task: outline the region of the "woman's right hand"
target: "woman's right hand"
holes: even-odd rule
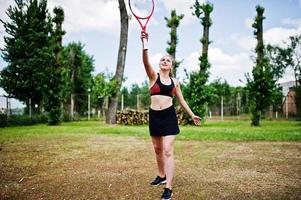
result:
[[[147,45],[148,41],[148,33],[143,31],[141,33],[141,39],[144,51],[146,49],[148,49]]]

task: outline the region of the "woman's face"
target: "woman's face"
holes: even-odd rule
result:
[[[160,69],[165,70],[171,70],[172,66],[172,60],[169,56],[165,56],[161,58],[160,61],[159,65]]]

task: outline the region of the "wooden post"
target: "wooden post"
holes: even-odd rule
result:
[[[221,121],[223,121],[223,96],[221,96]]]
[[[288,119],[288,97],[287,95],[285,99],[286,111],[286,119]]]
[[[31,98],[29,98],[29,112],[30,122],[32,120],[32,116],[31,103]]]
[[[10,105],[9,98],[10,97],[6,97],[6,107],[7,121],[9,119],[10,115],[10,108],[9,103]]]
[[[90,120],[90,92],[88,95],[88,120]]]
[[[71,120],[75,119],[74,118],[74,103],[73,94],[71,94],[71,104],[70,108]]]
[[[139,112],[140,108],[140,97],[138,93],[137,95],[137,109]]]
[[[121,111],[125,110],[124,109],[124,95],[122,93],[121,98]]]

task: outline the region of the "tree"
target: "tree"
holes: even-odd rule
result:
[[[62,65],[61,59],[62,45],[62,38],[65,33],[62,29],[62,24],[64,20],[64,13],[63,9],[59,7],[54,8],[55,17],[52,19],[55,24],[55,30],[53,36],[53,51],[55,54],[55,62],[53,66],[49,69],[49,73],[48,79],[46,79],[48,89],[44,91],[44,104],[45,110],[49,113],[48,116],[49,119],[48,122],[51,125],[57,125],[60,121],[62,110],[61,108],[63,95],[62,91],[64,85],[63,85],[61,65]]]
[[[289,37],[289,41],[287,43],[287,47],[282,48],[278,46],[276,46],[268,45],[267,49],[269,54],[268,54],[273,66],[275,66],[274,68],[278,71],[280,75],[279,77],[281,77],[285,69],[289,67],[289,68],[293,69],[294,72],[295,82],[296,99],[295,100],[297,108],[298,113],[297,111],[298,118],[300,118],[301,120],[301,106],[299,102],[301,102],[301,35],[295,35],[297,36],[293,36]]]
[[[118,0],[119,4],[120,15],[121,29],[120,36],[120,40],[116,70],[115,74],[113,78],[116,83],[115,93],[109,99],[109,107],[107,111],[106,112],[106,123],[109,124],[115,124],[116,122],[116,114],[118,103],[118,98],[120,93],[121,85],[123,80],[124,70],[126,55],[127,46],[128,32],[128,16],[124,0]]]
[[[199,57],[200,65],[200,69],[196,72],[192,72],[189,76],[189,82],[184,93],[188,100],[188,103],[194,112],[202,118],[206,117],[207,104],[210,98],[209,93],[209,89],[206,85],[209,77],[209,72],[210,64],[208,60],[208,51],[210,42],[209,39],[209,27],[213,24],[209,14],[213,11],[213,4],[207,3],[200,5],[198,1],[196,0],[194,6],[193,4],[194,11],[193,15],[200,19],[203,26],[203,36],[201,42],[203,46],[201,56]],[[204,14],[204,16],[201,15]]]
[[[178,15],[176,14],[176,10],[172,10],[171,13],[171,17],[168,19],[166,16],[165,19],[167,23],[167,27],[168,27],[171,29],[170,34],[170,41],[168,41],[168,43],[169,47],[166,50],[168,54],[172,56],[174,60],[173,67],[173,69],[172,74],[175,78],[177,73],[176,73],[179,66],[181,62],[177,61],[176,58],[176,47],[178,42],[177,33],[177,27],[178,27],[181,20],[183,19],[184,15]]]
[[[252,120],[251,124],[255,126],[259,126],[262,113],[267,109],[269,105],[272,105],[273,97],[278,90],[276,84],[277,79],[275,78],[275,74],[268,59],[265,55],[265,47],[263,41],[263,20],[266,18],[263,16],[264,8],[258,5],[256,8],[257,15],[254,22],[252,26],[255,29],[254,34],[257,40],[257,45],[255,50],[257,54],[255,65],[252,71],[253,79],[248,74],[246,75],[247,81],[247,85],[250,97],[250,108],[252,115]]]
[[[231,98],[231,93],[230,86],[225,79],[223,82],[220,77],[219,79],[214,80],[213,82],[209,84],[209,87],[211,87],[211,90],[210,95],[211,93],[210,104],[213,105],[220,105],[220,100],[222,96],[224,97]]]
[[[32,105],[37,104],[39,109],[43,97],[44,91],[48,89],[46,81],[48,78],[47,70],[55,64],[53,53],[51,48],[52,44],[52,21],[47,9],[47,1],[45,0],[37,1],[39,0],[20,1],[16,0],[15,5],[8,8],[6,13],[11,21],[5,22],[1,20],[4,26],[7,36],[4,37],[5,46],[2,50],[3,58],[8,64],[1,72],[0,85],[10,96],[28,104],[28,100],[31,99]]]
[[[111,76],[110,75],[106,75],[103,73],[99,73],[93,78],[92,95],[92,104],[93,104],[101,110],[104,103],[106,97],[111,97],[114,92],[115,94],[115,87],[116,89],[115,82],[113,81],[109,81],[111,80]]]
[[[296,94],[296,99],[295,99],[297,110],[297,116],[300,121],[301,119],[301,74],[301,35],[296,35],[298,36],[292,36],[289,38],[288,51],[290,52],[288,66],[292,68],[294,71],[295,80],[296,86],[295,90]]]
[[[73,98],[75,108],[80,114],[84,114],[87,109],[87,97],[89,90],[92,86],[93,79],[92,74],[93,69],[94,71],[94,61],[93,57],[87,54],[84,50],[84,45],[79,42],[77,43],[73,42],[64,47],[62,54],[62,59],[64,70],[62,79],[65,84],[63,89],[64,99],[70,101],[71,94],[78,94],[72,96]]]

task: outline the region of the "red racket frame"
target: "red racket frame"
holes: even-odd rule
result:
[[[131,0],[127,1],[129,2],[129,7],[132,13],[139,23],[141,27],[142,31],[142,32],[146,32],[146,27],[152,15],[153,15],[154,9],[155,3],[154,5],[154,0],[151,0],[152,4],[152,9],[150,13],[147,17],[140,17],[135,13],[133,11],[131,5]],[[144,25],[142,24],[142,20],[146,20],[146,21]]]

